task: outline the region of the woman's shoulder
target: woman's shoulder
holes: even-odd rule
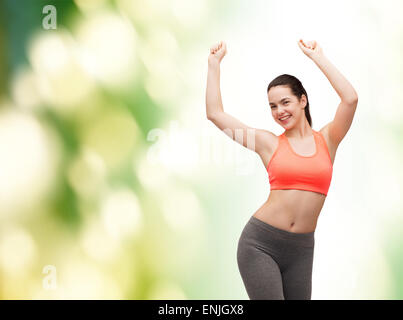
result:
[[[278,135],[268,130],[264,129],[259,129],[259,134],[263,135],[266,142],[267,149],[265,150],[268,151],[270,153],[272,153],[277,147],[279,139],[280,138],[282,134]]]

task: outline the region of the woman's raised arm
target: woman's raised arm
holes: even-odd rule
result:
[[[224,111],[222,101],[220,89],[220,64],[227,51],[225,42],[221,41],[219,44],[215,45],[210,48],[210,54],[208,58],[208,70],[206,96],[206,116],[211,121],[228,136],[245,147],[260,154],[262,152],[269,150],[270,146],[269,147],[270,136],[272,133],[266,130],[254,128],[248,126]]]
[[[351,84],[329,60],[324,54],[319,44],[315,41],[310,41],[305,43],[301,40],[299,40],[298,44],[304,54],[311,58],[324,74],[327,78],[334,89],[339,96],[341,100],[333,120],[325,126],[325,132],[327,132],[329,139],[337,146],[347,133],[352,123],[358,102],[358,96],[355,90]]]

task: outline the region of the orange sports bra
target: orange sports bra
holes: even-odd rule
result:
[[[289,142],[284,132],[279,136],[278,145],[269,162],[267,168],[270,185],[270,190],[281,189],[296,189],[317,192],[326,195],[328,191],[332,178],[333,166],[326,142],[321,132],[313,131],[316,151],[314,155],[310,156],[303,156],[296,153]]]

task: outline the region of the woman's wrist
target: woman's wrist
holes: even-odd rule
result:
[[[323,53],[317,54],[313,53],[315,54],[313,54],[309,57],[315,62],[319,61],[325,58],[325,55]]]
[[[220,62],[213,56],[209,56],[208,61],[209,68],[210,67],[219,68],[220,66]]]

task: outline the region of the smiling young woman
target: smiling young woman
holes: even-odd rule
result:
[[[254,130],[254,144],[248,145],[247,139],[235,140],[245,147],[254,151],[259,155],[268,173],[270,185],[270,192],[267,200],[250,218],[243,230],[238,242],[237,257],[238,267],[248,295],[252,299],[310,299],[314,245],[315,241],[314,237],[317,221],[328,192],[332,178],[335,156],[338,146],[350,128],[358,101],[358,97],[353,87],[329,61],[316,41],[304,43],[301,39],[298,44],[304,54],[314,61],[331,83],[341,100],[333,120],[318,131],[312,129],[312,120],[310,115],[308,95],[300,81],[292,75],[283,74],[271,81],[267,89],[269,103],[273,120],[284,128],[284,132],[278,136],[267,130],[252,128],[225,112],[222,105],[220,89],[220,64],[227,51],[226,45],[223,41],[211,47],[208,62],[208,74],[206,96],[206,117],[222,130],[242,130],[245,138],[250,130]]]

